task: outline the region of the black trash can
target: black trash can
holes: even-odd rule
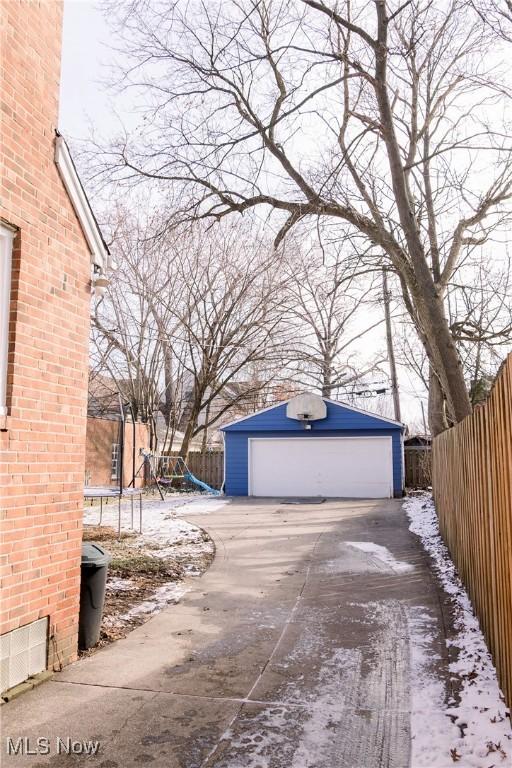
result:
[[[110,555],[98,544],[90,542],[82,544],[79,626],[79,650],[85,650],[95,645],[99,640],[101,623],[105,594],[105,588]]]

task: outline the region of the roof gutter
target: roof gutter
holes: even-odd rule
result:
[[[96,274],[105,273],[109,265],[109,250],[102,236],[101,232],[78,174],[67,145],[63,137],[57,133],[55,144],[55,162],[64,185],[79,221],[90,252],[92,265]]]

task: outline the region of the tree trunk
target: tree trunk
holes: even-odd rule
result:
[[[196,429],[201,406],[202,394],[196,396],[193,400],[189,416],[180,448],[179,454],[186,462],[190,449],[190,445]]]
[[[322,397],[330,399],[332,394],[332,360],[330,356],[324,351],[324,358],[322,366]]]
[[[190,448],[190,444],[192,439],[196,421],[197,417],[192,415],[187,424],[182,441],[179,452],[179,456],[184,459],[185,463],[187,461]]]
[[[463,373],[461,362],[451,333],[448,324],[442,300],[435,295],[435,287],[429,273],[427,278],[432,282],[430,286],[420,286],[420,292],[422,296],[417,297],[418,314],[422,329],[429,361],[435,372],[445,398],[448,409],[455,422],[459,422],[472,412],[472,408]]]
[[[160,411],[164,417],[168,432],[170,426],[171,418],[175,405],[174,400],[174,387],[172,365],[172,357],[169,347],[165,344],[164,351],[164,383],[165,387],[164,392],[164,401],[160,403]]]
[[[431,435],[435,436],[446,430],[448,427],[445,411],[445,401],[442,389],[439,380],[432,367],[430,365],[429,376],[428,418]]]
[[[204,455],[207,449],[208,433],[208,428],[211,402],[209,402],[206,408],[205,413],[205,422],[202,440],[201,445],[201,454]]]
[[[149,426],[149,444],[150,452],[153,453],[157,451],[158,447],[157,435],[156,428],[155,420],[151,417],[150,417],[147,422]]]
[[[415,214],[413,201],[402,162],[399,144],[395,131],[393,112],[389,98],[387,77],[388,35],[387,5],[383,0],[376,2],[377,20],[377,45],[375,51],[375,89],[387,152],[392,185],[400,222],[405,238],[413,274],[406,275],[404,265],[395,264],[401,271],[415,300],[414,303],[429,359],[437,375],[446,399],[449,410],[457,423],[470,414],[472,409],[458,353],[451,334],[442,298],[438,293],[426,256]]]

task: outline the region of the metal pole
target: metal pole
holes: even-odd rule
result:
[[[100,496],[100,519],[99,523],[101,527],[102,522],[103,504],[103,498],[104,497]]]
[[[387,272],[387,268],[383,267],[383,291],[386,331],[387,350],[390,369],[392,394],[393,394],[394,412],[395,420],[401,423],[401,412],[397,373],[396,366],[393,343],[390,308],[390,293],[388,289]]]
[[[120,412],[120,439],[119,472],[119,491],[121,497],[122,495],[123,491],[123,487],[124,455],[125,433],[125,424],[124,407],[121,399],[121,395],[118,393],[119,404]]]
[[[136,441],[135,420],[134,411],[131,402],[127,402],[127,406],[130,410],[132,422],[132,478],[129,484],[129,487],[133,487],[135,490],[136,466]]]
[[[140,492],[139,495],[139,532],[142,533],[142,492]]]
[[[123,492],[123,488],[124,458],[125,430],[124,408],[120,393],[118,393],[120,412],[120,433],[119,478],[119,488],[118,511],[118,540],[121,541],[121,503]]]
[[[428,433],[426,421],[424,403],[422,399],[421,401],[421,406],[423,423],[424,433],[426,436]]]

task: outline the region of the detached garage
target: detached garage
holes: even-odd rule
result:
[[[285,497],[313,497],[385,498],[402,496],[404,467],[403,462],[403,425],[395,421],[337,402],[306,394],[292,399],[233,422],[223,427],[225,447],[225,493],[232,496]]]

